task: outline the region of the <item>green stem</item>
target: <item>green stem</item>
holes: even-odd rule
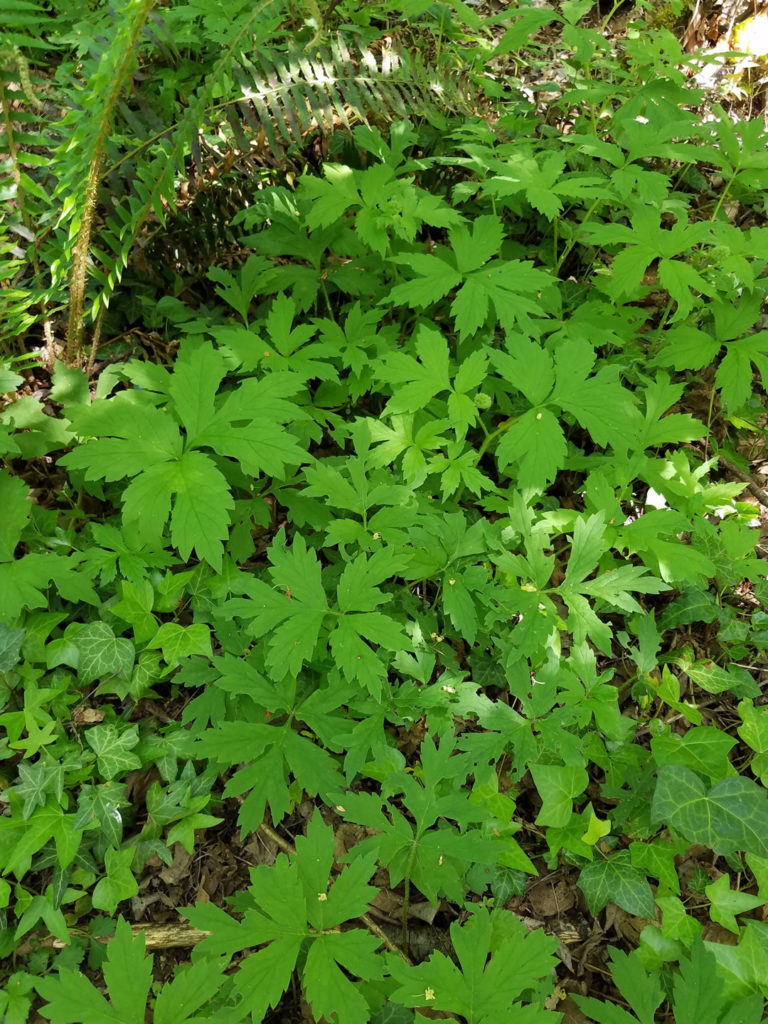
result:
[[[555,273],[559,273],[564,262],[579,239],[580,231],[586,223],[588,223],[600,200],[595,199],[577,229],[573,236],[568,242],[561,256],[556,263]]]
[[[736,174],[734,174],[730,181],[726,184],[717,203],[710,219],[710,221],[715,221],[724,202],[730,193],[731,186],[735,180]]]
[[[486,435],[477,452],[475,467],[477,467],[482,458],[495,439],[506,431],[519,417],[510,417],[502,422],[493,432],[489,433],[483,424],[483,429]],[[457,492],[455,500],[458,505],[466,489],[466,485],[463,483]]]
[[[410,957],[409,946],[408,917],[410,902],[410,878],[418,846],[418,840],[414,838],[411,849],[404,876],[404,894],[402,912],[402,950],[406,957]]]

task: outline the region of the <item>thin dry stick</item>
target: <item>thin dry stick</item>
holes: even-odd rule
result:
[[[169,924],[135,924],[130,927],[134,937],[144,932],[146,950],[162,949],[194,946],[212,933],[195,928],[185,923],[171,923]],[[16,951],[15,956],[26,955],[35,949],[46,948],[57,950],[63,949],[67,944],[60,939],[49,935],[36,943],[31,938],[20,945]],[[71,937],[95,938],[95,940],[105,944],[110,940],[106,936],[91,936],[85,931],[75,928],[69,931]]]
[[[360,919],[374,936],[391,952],[398,953],[407,964],[412,965],[410,958],[394,943],[388,938],[379,926],[367,912],[360,915]],[[263,835],[273,841],[282,851],[291,856],[296,856],[295,847],[279,835],[276,831],[263,822],[259,828]]]
[[[768,492],[757,483],[752,476],[741,469],[723,456],[719,454],[718,459],[721,465],[729,472],[745,483],[746,487],[760,503],[764,507],[768,508]]]

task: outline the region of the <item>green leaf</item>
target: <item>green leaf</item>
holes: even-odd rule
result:
[[[145,642],[157,632],[157,622],[152,613],[154,601],[154,591],[150,582],[146,579],[136,583],[126,580],[121,580],[121,587],[122,595],[121,600],[111,606],[109,611],[124,621],[132,625],[136,643],[140,644]]]
[[[197,436],[204,431],[215,415],[214,401],[218,387],[226,372],[225,357],[209,343],[193,347],[188,343],[182,345],[173,367],[173,372],[168,390],[169,396],[173,401],[177,414],[187,430],[187,445],[194,448]]]
[[[0,621],[0,672],[7,672],[14,668],[19,661],[22,643],[26,634],[26,629],[11,629]]]
[[[563,828],[570,820],[573,809],[573,800],[584,792],[589,780],[586,770],[578,765],[531,765],[530,770],[537,789],[542,799],[542,807],[536,819],[536,824]]]
[[[188,561],[193,550],[216,570],[220,570],[223,552],[223,541],[227,537],[230,520],[228,514],[235,506],[226,480],[209,458],[200,452],[188,451],[178,461],[167,466],[166,485],[176,496],[171,517],[171,537],[183,560]],[[130,518],[134,518],[136,511],[132,504]]]
[[[274,371],[261,378],[250,377],[224,399],[215,415],[197,437],[195,442],[198,447],[208,446],[223,456],[236,459],[246,474],[256,477],[263,472],[281,479],[284,475],[286,466],[296,466],[309,459],[285,425],[306,420],[308,415],[292,401],[288,401],[301,387],[301,378],[293,373]]]
[[[13,476],[5,469],[0,469],[0,562],[12,561],[23,530],[28,520],[31,507],[28,497],[28,489],[21,480]]]
[[[133,643],[125,638],[117,638],[109,625],[102,621],[88,623],[79,630],[72,641],[79,652],[78,674],[85,683],[97,680],[105,681],[112,677],[129,677],[134,664],[135,652]]]
[[[586,899],[591,913],[596,914],[611,901],[629,913],[641,917],[654,918],[654,904],[652,892],[643,872],[632,866],[629,850],[623,850],[601,859],[596,859],[582,869],[578,883]]]
[[[533,1012],[527,1013],[517,1000],[535,979],[546,977],[555,962],[552,955],[556,942],[541,931],[527,933],[521,922],[508,920],[512,915],[503,911],[491,917],[485,908],[478,907],[462,927],[456,922],[451,925],[450,934],[460,966],[440,952],[433,953],[427,961],[416,966],[408,965],[398,958],[390,959],[390,970],[399,986],[390,996],[390,1000],[412,1007],[446,1011],[459,1014],[470,1024],[481,1024],[513,1019],[532,1024],[554,1024],[557,1018],[537,1007],[530,1008]]]
[[[119,732],[115,725],[105,724],[91,727],[86,734],[87,742],[96,754],[99,772],[105,780],[109,780],[121,773],[133,770],[141,767],[141,759],[131,750],[139,743],[138,727],[134,725]]]
[[[729,411],[736,412],[745,405],[752,392],[753,382],[753,365],[757,368],[765,387],[768,380],[768,332],[762,331],[739,340],[729,341],[726,347],[726,353],[716,373],[715,382],[720,389],[723,403]]]
[[[763,905],[764,901],[761,897],[731,889],[728,875],[723,874],[716,881],[705,887],[705,893],[711,904],[710,911],[710,916],[712,920],[738,935],[739,929],[735,916]]]
[[[658,975],[646,972],[638,955],[635,951],[628,955],[617,948],[610,948],[610,969],[615,984],[633,1010],[641,1024],[653,1024],[656,1011],[664,998],[664,992]]]
[[[28,872],[33,856],[51,839],[55,841],[58,863],[63,868],[69,867],[78,851],[83,831],[74,825],[74,816],[66,813],[54,797],[49,797],[45,806],[37,808],[28,820],[16,816],[0,818],[0,861],[6,874],[14,874],[20,879]]]
[[[500,469],[504,470],[512,463],[519,463],[517,478],[519,487],[542,489],[553,480],[558,470],[563,464],[566,451],[566,442],[561,426],[553,413],[547,408],[532,408],[511,424],[502,436],[496,450],[496,455]]]
[[[155,633],[151,640],[147,645],[147,649],[160,649],[166,664],[176,666],[183,658],[195,655],[210,657],[211,653],[211,632],[209,627],[202,623],[197,623],[184,627],[172,622],[165,622]]]
[[[72,409],[68,412],[81,437],[97,437],[80,445],[58,461],[69,469],[84,469],[87,480],[103,479],[111,482],[140,474],[149,467],[156,467],[181,455],[182,441],[177,425],[167,413],[149,404],[145,392],[124,391],[112,398]]]
[[[60,361],[55,359],[52,379],[51,398],[66,407],[72,405],[87,405],[90,401],[88,377],[84,371],[76,367],[71,367]]]
[[[308,953],[302,967],[303,982],[317,1018],[334,1012],[329,1000],[336,999],[335,1010],[343,1024],[364,1024],[369,1010],[357,987],[339,967],[368,980],[382,977],[384,963],[374,953],[380,943],[363,929],[336,931],[338,925],[361,914],[376,891],[366,883],[376,867],[372,857],[346,868],[331,882],[330,875],[334,857],[334,835],[316,811],[307,828],[307,835],[296,840],[296,855],[290,861],[282,854],[271,868],[261,865],[251,872],[251,884],[242,922],[235,925],[222,911],[201,905],[186,912],[193,925],[213,932],[200,945],[201,952],[215,955],[225,951],[228,955],[255,944],[266,946],[243,961],[235,979],[235,988],[243,996],[243,1005],[255,1016],[263,1016],[269,1006],[275,1006],[287,987],[302,946]]]
[[[424,308],[443,297],[462,280],[461,274],[446,259],[424,254],[414,253],[407,255],[390,257],[391,262],[402,264],[407,266],[419,276],[409,281],[398,284],[391,289],[385,301],[387,305],[412,305],[418,308]]]
[[[647,973],[635,951],[628,955],[615,948],[610,948],[611,963],[610,967],[614,982],[636,1017],[613,1003],[600,1001],[592,997],[587,998],[577,995],[573,997],[580,1008],[599,1024],[648,1024],[654,1024],[656,1011],[664,998],[664,993],[657,975]]]
[[[131,870],[131,865],[135,851],[129,847],[118,849],[109,846],[105,853],[105,864],[106,876],[97,883],[92,894],[92,902],[94,907],[113,915],[117,906],[122,900],[131,898],[137,894],[139,890],[138,884]]]
[[[293,730],[290,725],[278,726],[259,725],[242,722],[223,722],[214,730],[209,730],[196,742],[195,749],[200,755],[212,758],[219,764],[230,766],[246,760],[248,766],[239,770],[225,786],[225,796],[238,795],[251,790],[241,809],[239,821],[243,827],[254,831],[263,820],[265,804],[269,802],[272,819],[277,823],[289,809],[290,799],[285,780],[286,767],[291,770],[299,784],[311,795],[321,794],[326,797],[339,791],[339,776],[336,763],[329,752]]]
[[[286,923],[285,933],[276,935],[266,947],[251,955],[240,965],[235,981],[235,989],[242,998],[242,1005],[254,1020],[263,1020],[268,1009],[276,1006],[291,982],[295,967],[304,939],[304,933],[290,934]],[[197,917],[191,916],[192,923],[201,926]]]
[[[394,394],[385,407],[383,416],[417,411],[425,407],[435,395],[450,388],[450,380],[448,370],[449,355],[447,342],[440,332],[424,324],[420,324],[414,336],[414,346],[418,360],[402,352],[390,353],[384,365],[383,378],[394,387]]]
[[[491,359],[505,380],[512,384],[521,391],[532,406],[543,404],[551,393],[555,383],[554,365],[551,355],[542,346],[531,339],[517,338],[508,353],[496,350],[491,353]]]
[[[368,980],[382,977],[384,966],[382,958],[375,953],[380,943],[374,936],[360,928],[340,933],[323,935],[313,943],[309,951],[303,973],[303,977],[307,999],[311,1006],[315,1019],[337,1019],[340,1024],[367,1024],[370,1018],[369,1004],[360,990],[349,978],[349,974]]]
[[[61,969],[56,977],[50,976],[37,979],[35,986],[46,1003],[41,1013],[55,1024],[144,1024],[147,998],[152,980],[152,957],[145,957],[145,941],[142,931],[133,938],[130,926],[121,916],[118,920],[114,938],[108,943],[103,972],[110,999],[109,1004],[85,976],[78,971]]]
[[[652,819],[670,825],[691,842],[704,844],[718,854],[727,854],[740,851],[768,858],[768,793],[754,781],[743,777],[728,778],[718,782],[708,791],[701,779],[689,768],[668,764],[659,770],[657,785],[652,804]]]
[[[701,1024],[701,1020],[719,1020],[724,1007],[723,984],[718,974],[716,960],[700,940],[695,940],[690,951],[690,957],[681,957],[679,965],[679,973],[675,975],[673,983],[673,1005],[676,1024]]]
[[[218,991],[222,984],[223,972],[226,966],[226,960],[208,957],[198,960],[193,963],[176,968],[172,982],[164,984],[155,1002],[153,1020],[154,1024],[182,1024],[198,1012]],[[233,1021],[239,1018],[234,1008],[230,1012]]]
[[[15,391],[19,385],[23,383],[23,377],[9,369],[7,361],[0,364],[0,395],[8,394]]]
[[[78,809],[74,819],[75,828],[90,829],[94,823],[98,824],[103,837],[110,846],[119,847],[122,838],[123,826],[121,807],[130,806],[124,796],[124,785],[113,782],[108,782],[103,784],[81,789],[78,804]]]

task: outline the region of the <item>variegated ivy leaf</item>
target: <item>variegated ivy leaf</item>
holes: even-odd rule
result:
[[[134,664],[135,652],[133,643],[129,639],[116,637],[111,627],[105,622],[97,621],[86,624],[77,634],[73,641],[79,652],[79,660],[78,671],[81,679],[87,683],[97,680],[106,680],[115,676],[129,677]]]

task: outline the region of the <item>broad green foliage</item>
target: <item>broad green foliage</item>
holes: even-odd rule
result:
[[[507,907],[550,871],[562,874],[592,918],[614,904],[637,922],[637,949],[612,950],[610,972],[623,1004],[578,996],[580,1009],[598,1024],[652,1024],[659,1012],[679,1023],[758,1024],[768,992],[768,928],[756,912],[768,896],[768,722],[757,664],[768,648],[768,595],[756,521],[742,478],[764,432],[768,350],[762,314],[768,246],[764,217],[765,135],[761,121],[737,122],[716,106],[702,119],[674,37],[638,21],[613,52],[579,0],[554,11],[515,5],[485,22],[470,4],[307,4],[286,24],[264,4],[172,2],[137,40],[136,99],[87,98],[94,122],[62,121],[59,158],[81,140],[66,177],[51,183],[23,132],[30,160],[8,194],[20,217],[20,191],[36,200],[41,236],[22,220],[10,222],[19,239],[52,237],[20,297],[8,237],[0,232],[0,272],[17,334],[35,322],[35,302],[61,299],[62,260],[93,216],[91,306],[104,310],[103,338],[151,337],[175,358],[135,358],[115,340],[98,349],[99,373],[55,361],[49,394],[27,389],[28,360],[0,364],[0,904],[1,1014],[15,1024],[38,1012],[55,1024],[264,1021],[298,1000],[329,1024],[415,1024],[429,1008],[474,1023],[559,1021],[557,940]],[[244,891],[181,911],[205,934],[171,982],[155,984],[141,929],[147,878],[199,853],[211,837],[260,855]],[[50,81],[129,67],[89,40],[109,36],[109,11],[52,3],[60,65]],[[383,85],[390,18],[435,51],[455,90],[433,117],[438,79]],[[310,118],[351,128],[328,139],[317,174],[297,147],[276,170],[244,171],[245,123],[273,149],[306,136]],[[129,190],[92,207],[82,188],[97,155]],[[533,79],[558,60],[545,111],[515,87],[512,55]],[[15,4],[13,45],[32,62],[37,6]],[[445,947],[417,952],[413,934],[430,903]],[[173,196],[187,153],[200,189],[189,210]],[[127,262],[137,229],[148,220],[149,272]],[[214,242],[192,258],[181,237],[204,218]],[[400,115],[390,126],[355,123],[352,107]],[[478,116],[450,117],[449,100],[467,92]],[[375,898],[398,919],[390,934],[368,912]],[[120,40],[137,24],[150,5],[129,2]],[[554,52],[531,36],[545,24],[561,33]],[[713,870],[679,871],[692,849]],[[707,921],[732,934],[733,944],[708,939]],[[352,27],[369,58],[351,58]],[[23,91],[54,88],[35,73]]]
[[[512,1015],[527,1024],[545,1024],[556,1021],[559,1016],[534,1007],[528,999],[554,965],[555,941],[539,930],[529,934],[514,916],[504,911],[491,916],[485,908],[478,908],[463,926],[451,925],[451,938],[458,962],[458,966],[442,953],[436,952],[426,962],[414,967],[407,966],[400,961],[392,960],[392,973],[400,986],[392,994],[392,999],[410,1006],[458,1012],[470,1024],[488,1022]]]

